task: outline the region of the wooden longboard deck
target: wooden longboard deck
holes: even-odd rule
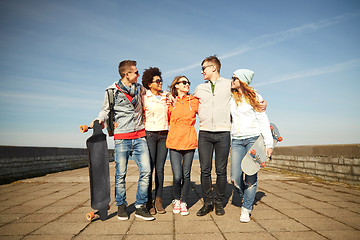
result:
[[[86,143],[88,152],[89,164],[90,189],[91,195],[91,207],[96,210],[98,210],[101,220],[107,219],[109,203],[110,203],[110,187],[109,164],[108,149],[106,139],[106,135],[102,131],[102,126],[97,122],[95,122],[92,136],[88,138]]]

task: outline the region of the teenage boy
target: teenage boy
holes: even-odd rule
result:
[[[148,192],[149,178],[151,173],[149,152],[145,136],[146,136],[144,124],[142,96],[146,91],[141,85],[136,82],[139,75],[136,65],[136,61],[126,60],[119,63],[119,73],[121,78],[118,82],[114,82],[108,89],[114,89],[114,110],[115,128],[114,132],[116,173],[115,174],[115,198],[118,208],[118,220],[125,220],[130,219],[127,212],[126,191],[125,180],[127,169],[128,160],[131,155],[135,155],[135,161],[138,167],[139,173],[139,177],[135,205],[135,216],[148,221],[155,219],[148,211],[145,205],[148,199],[147,190]],[[107,92],[105,94],[104,103],[98,117],[89,125],[92,127],[95,120],[99,120],[100,124],[108,119],[108,114],[110,110]]]
[[[201,73],[206,81],[205,83],[199,85],[195,90],[194,94],[199,100],[199,120],[200,126],[198,140],[198,148],[201,173],[201,185],[203,194],[204,206],[197,212],[197,216],[203,216],[214,210],[214,205],[216,215],[224,215],[225,213],[223,206],[225,196],[227,181],[227,165],[230,147],[230,132],[231,128],[230,113],[231,85],[231,80],[220,77],[221,62],[215,55],[207,58],[202,61],[202,69]],[[216,182],[216,190],[214,199],[213,199],[211,174],[212,166],[213,151],[215,151],[215,168],[217,177]],[[262,104],[264,110],[266,107],[266,102]]]

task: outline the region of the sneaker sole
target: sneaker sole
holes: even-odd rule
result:
[[[241,219],[240,218],[240,222],[245,223],[246,223],[250,222],[250,219],[245,220]]]
[[[156,219],[153,217],[146,217],[136,214],[135,213],[135,217],[141,218],[142,219],[146,221],[151,221]]]
[[[157,210],[157,213],[160,214],[165,214],[167,212],[164,210]]]
[[[121,220],[128,220],[130,218],[128,217],[119,217],[118,215],[118,219]]]
[[[180,214],[183,216],[189,215],[189,212],[181,212]]]

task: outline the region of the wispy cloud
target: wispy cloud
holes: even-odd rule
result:
[[[333,65],[322,67],[317,68],[309,69],[296,73],[289,74],[275,77],[274,80],[271,80],[264,83],[254,84],[254,87],[269,85],[291,80],[300,79],[332,73],[360,67],[360,59],[355,59],[340,63],[338,63]]]
[[[250,41],[243,46],[240,50],[236,50],[227,54],[220,56],[221,59],[225,59],[231,57],[239,55],[252,50],[261,48],[277,44],[291,38],[295,37],[299,35],[316,31],[321,29],[352,18],[360,15],[359,11],[355,12],[349,13],[343,15],[337,16],[333,18],[325,19],[321,20],[317,22],[306,24],[293,28],[289,29],[285,31],[272,34],[263,35]]]
[[[91,108],[94,106],[99,106],[102,102],[102,96],[104,96],[104,92],[100,91],[94,87],[86,85],[87,84],[82,85],[78,83],[54,81],[41,78],[26,78],[19,76],[12,77],[7,75],[4,75],[10,80],[0,82],[0,101],[3,105],[2,107],[6,106],[10,104],[13,106],[20,106],[33,107],[34,109],[41,108],[54,109],[52,108],[75,109],[82,105],[82,108]],[[23,87],[26,82],[30,85],[25,88]]]
[[[62,96],[57,96],[50,94],[41,94],[25,93],[13,92],[9,92],[0,92],[0,101],[3,103],[12,104],[30,107],[38,108],[42,108],[47,107],[52,109],[53,108],[76,109],[80,106],[83,108],[93,108],[93,106],[99,106],[102,102],[102,98],[93,100],[89,98],[85,98],[81,96],[76,97]]]
[[[168,71],[163,74],[165,78],[166,77],[167,77],[175,75],[179,73],[185,72],[185,71],[196,68],[197,67],[199,67],[199,63],[194,63],[194,64],[181,68],[176,69]]]
[[[239,47],[240,48],[235,49],[228,53],[219,56],[219,58],[223,60],[232,57],[240,55],[249,51],[274,45],[287,40],[295,37],[302,34],[314,32],[327,27],[331,26],[340,22],[354,18],[360,16],[360,11],[356,11],[354,12],[348,13],[331,18],[321,20],[317,22],[305,24],[300,26],[289,29],[288,30],[276,33],[263,35],[253,39]],[[191,69],[198,67],[200,63],[196,63],[177,69],[172,70],[164,73],[165,76],[169,76]]]

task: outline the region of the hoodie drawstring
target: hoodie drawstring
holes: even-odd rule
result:
[[[190,95],[186,95],[188,96],[189,104],[189,108],[192,112],[191,103]],[[176,103],[173,109],[174,110],[175,110],[177,103]]]
[[[192,110],[191,105],[190,100],[191,102],[190,97],[188,94],[189,103],[189,107],[192,112]]]

